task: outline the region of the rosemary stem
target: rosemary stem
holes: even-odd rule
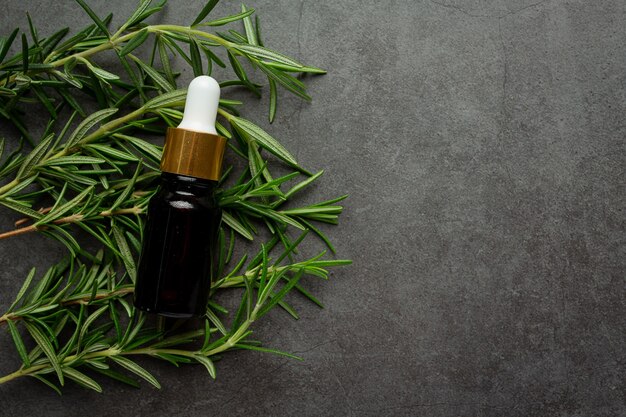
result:
[[[56,67],[63,66],[67,62],[73,59],[85,58],[108,49],[114,49],[118,45],[134,37],[141,30],[139,30],[127,34],[116,39],[112,39],[97,46],[78,53],[76,53],[49,63],[51,66]],[[58,52],[54,51],[49,54],[44,63],[48,63],[47,60],[54,56]]]
[[[54,304],[65,306],[80,304],[86,305],[93,301],[100,300],[104,300],[130,294],[134,293],[134,286],[125,286],[112,291],[100,291],[96,292],[95,296],[87,295],[83,297],[66,299]],[[0,316],[0,326],[10,320],[16,321],[22,319],[21,315],[10,312]],[[52,304],[48,303],[44,303],[39,307],[46,307]]]
[[[229,48],[233,46],[232,43],[214,34],[191,28],[191,27],[176,25],[152,25],[147,27],[147,30],[151,32],[158,32],[167,31],[172,32],[183,33],[189,35],[194,35],[209,39],[222,46]]]
[[[83,297],[67,299],[54,303],[64,306],[80,304],[87,304],[96,300],[103,300],[123,296],[134,293],[134,286],[128,286],[114,290],[100,291],[96,292],[94,296],[90,294]],[[225,278],[216,288],[222,289],[229,288],[241,285],[243,282],[244,276],[249,277],[256,275],[251,271],[250,271],[243,275],[234,276]],[[0,326],[10,320],[20,320],[22,317],[11,312],[8,312],[0,316]],[[268,267],[268,274],[276,271],[280,272],[285,267]],[[44,303],[39,306],[42,307],[46,307],[50,303]]]
[[[8,238],[14,236],[39,230],[46,230],[47,226],[43,225],[41,226],[33,225],[29,225],[31,226],[24,227],[14,230],[6,232],[0,234],[0,239]],[[83,216],[79,214],[74,214],[54,221],[51,223],[58,225],[73,223],[83,220]]]
[[[17,378],[35,373],[50,366],[49,364],[42,364],[28,367],[29,368],[21,368],[10,374],[0,377],[0,384],[5,383]],[[92,359],[92,358],[119,355],[120,351],[115,348],[110,348],[105,350],[90,353],[80,356],[81,360]],[[72,362],[79,359],[79,355],[71,355],[66,357],[61,361],[61,365]]]
[[[229,121],[234,117],[233,115],[226,111],[221,108],[218,108],[218,114],[219,114],[225,118]]]
[[[229,48],[233,46],[233,44],[216,35],[189,27],[176,25],[151,25],[136,31],[130,32],[125,35],[118,37],[120,33],[118,32],[106,42],[92,48],[50,62],[59,52],[54,50],[47,56],[43,62],[45,64],[49,64],[51,67],[56,68],[64,65],[71,60],[85,58],[106,50],[112,49],[116,49],[118,45],[131,39],[140,32],[146,30],[149,32],[158,33],[162,31],[167,31],[187,34],[188,35],[194,35],[208,39],[224,47]],[[16,75],[10,77],[0,81],[0,88],[15,81]]]
[[[230,47],[232,44],[218,36],[209,33],[184,26],[174,25],[150,25],[143,29],[138,30],[119,37],[113,36],[109,41],[97,46],[78,53],[76,53],[49,63],[51,66],[56,67],[62,66],[67,62],[73,59],[85,58],[95,54],[106,50],[115,48],[120,44],[131,39],[139,33],[144,30],[151,32],[157,33],[161,31],[168,31],[200,36],[211,40],[225,47]],[[53,57],[57,51],[53,51],[48,58]]]
[[[6,375],[2,377],[0,377],[0,385],[10,381],[17,378],[25,375],[22,369],[20,369],[12,373]]]
[[[11,237],[35,231],[48,229],[45,225],[38,226],[36,225],[32,225],[5,232],[0,233],[0,240]],[[117,215],[140,214],[145,210],[140,207],[133,207],[131,208],[121,209],[113,211],[103,211],[98,215],[101,217],[109,217]],[[80,214],[75,214],[58,219],[52,222],[54,224],[59,225],[71,223],[75,223],[85,220],[84,216]]]
[[[0,234],[0,239],[3,239],[31,232],[38,230],[43,230],[44,228],[43,227],[39,229],[35,226],[33,225],[29,225],[31,226],[24,227],[17,229],[1,233]],[[1,318],[0,316],[0,320],[1,322]]]
[[[9,191],[19,184],[20,181],[17,179],[15,179],[1,187],[0,188],[0,199]]]
[[[260,307],[258,303],[251,313],[250,318],[249,318],[243,322],[235,333],[229,337],[227,341],[223,344],[215,348],[203,353],[203,355],[208,356],[213,356],[220,353],[225,351],[233,347],[243,336],[247,332],[249,328],[255,320]]]
[[[85,145],[102,136],[108,133],[113,129],[143,114],[148,110],[144,107],[141,107],[123,116],[105,123],[99,128],[84,138],[72,148],[66,148],[49,157],[44,159],[41,164],[54,159],[62,157],[75,152],[76,149],[81,145]]]
[[[67,62],[73,59],[78,59],[87,57],[109,49],[114,49],[117,45],[130,39],[140,31],[136,31],[127,34],[114,40],[112,39],[97,46],[78,53],[73,54],[55,61],[49,62],[58,52],[53,50],[42,63],[47,64],[54,68],[62,66]],[[14,75],[1,81],[0,88],[15,81],[17,75]],[[36,70],[39,72],[42,70]],[[26,73],[31,73],[30,71]]]
[[[259,266],[248,271],[242,275],[227,277],[224,281],[218,288],[227,288],[236,286],[240,286],[244,282],[244,278],[250,278],[256,275],[259,268],[262,268]],[[269,266],[267,269],[268,275],[276,272],[280,272],[287,267],[279,267]],[[291,267],[298,266],[298,264],[295,264]]]
[[[119,118],[110,121],[104,124],[99,128],[84,138],[77,144],[73,147],[69,148],[65,148],[50,156],[43,159],[39,164],[40,165],[44,164],[49,161],[74,153],[81,145],[87,144],[105,135],[119,126],[142,115],[149,110],[145,107],[141,107]],[[19,180],[16,178],[0,188],[0,200],[3,199],[4,195],[18,185],[23,178]]]
[[[243,322],[236,332],[232,335],[221,345],[211,350],[205,352],[199,351],[189,351],[174,349],[161,349],[153,347],[140,348],[126,351],[113,347],[100,351],[90,353],[83,355],[71,355],[64,358],[61,365],[72,362],[80,358],[82,360],[92,359],[98,357],[141,355],[170,354],[191,357],[197,354],[209,357],[225,351],[232,348],[247,331],[250,326],[253,323],[259,307],[258,304],[253,311],[250,318]],[[49,364],[43,364],[19,369],[12,373],[6,375],[0,378],[0,385],[20,377],[29,375],[46,368]]]

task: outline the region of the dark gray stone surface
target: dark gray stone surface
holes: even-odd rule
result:
[[[303,316],[299,323],[277,312],[257,332],[272,346],[303,355],[304,362],[248,353],[229,354],[219,364],[215,383],[198,366],[178,370],[162,363],[147,363],[165,386],[160,392],[145,385],[140,391],[105,382],[102,396],[70,385],[61,399],[34,381],[22,380],[0,387],[0,415],[176,416],[235,415],[264,416],[617,416],[626,414],[624,377],[625,287],[624,203],[626,110],[626,4],[623,0],[579,1],[550,0],[330,1],[307,2],[256,0],[248,3],[260,12],[268,45],[330,70],[328,75],[309,80],[314,101],[309,106],[286,96],[281,102],[277,122],[270,128],[308,167],[326,169],[328,174],[311,199],[350,192],[342,224],[331,231],[340,256],[355,260],[353,267],[336,271],[328,284],[311,283],[327,307],[323,311],[296,300]],[[31,265],[45,266],[62,256],[62,248],[41,236],[28,236],[0,242],[0,305],[6,308]],[[4,35],[17,24],[26,28],[24,11],[30,10],[44,34],[61,25],[79,26],[88,20],[70,0],[3,1],[0,30]],[[173,0],[168,7],[167,21],[190,23],[201,3]],[[8,335],[2,331],[0,368],[5,374],[18,364]],[[93,4],[98,13],[129,14],[135,2],[115,0]],[[265,121],[266,101],[245,110],[248,118]],[[2,230],[10,228],[15,216],[5,210],[0,215]],[[219,6],[220,13],[237,8],[233,4]]]

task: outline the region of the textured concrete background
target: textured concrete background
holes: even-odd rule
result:
[[[310,105],[285,97],[272,130],[311,169],[326,168],[328,175],[311,199],[351,193],[342,224],[331,231],[340,255],[355,260],[353,267],[337,271],[327,285],[310,284],[328,307],[321,311],[296,299],[303,316],[299,323],[278,312],[257,331],[270,345],[304,356],[304,363],[245,352],[227,355],[218,365],[218,381],[212,382],[198,366],[179,370],[164,364],[147,362],[165,388],[135,390],[106,382],[101,396],[70,385],[62,398],[30,379],[0,386],[0,415],[179,416],[223,415],[276,416],[613,416],[626,415],[624,376],[625,292],[624,198],[625,160],[626,3],[622,0],[580,1],[549,0],[327,1],[248,1],[260,12],[267,44],[331,71],[310,81],[314,102]],[[61,247],[39,235],[0,242],[0,304],[5,308],[32,264],[46,265],[63,255]],[[5,35],[17,24],[26,28],[24,12],[30,9],[43,34],[61,25],[81,26],[87,19],[70,0],[3,0],[0,30]],[[202,5],[195,2],[171,0],[166,21],[189,23]],[[93,4],[99,14],[129,15],[134,2],[115,0]],[[0,339],[2,372],[11,371],[16,364],[10,340],[5,333]],[[265,102],[247,109],[246,116],[263,123],[266,109]],[[8,229],[15,216],[3,211],[0,224]],[[236,9],[235,3],[218,7],[219,14]]]

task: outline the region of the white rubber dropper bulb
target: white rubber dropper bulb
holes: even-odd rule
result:
[[[184,111],[183,118],[178,128],[217,135],[215,124],[220,96],[220,87],[217,81],[209,76],[198,76],[191,81],[188,88],[187,96]]]

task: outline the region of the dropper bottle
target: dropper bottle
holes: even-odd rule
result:
[[[138,266],[133,305],[142,310],[170,317],[184,317],[205,315],[210,288],[216,269],[217,237],[221,219],[221,211],[214,196],[220,175],[226,139],[216,134],[215,124],[220,94],[219,84],[210,76],[199,76],[190,82],[182,121],[177,128],[168,128],[161,163],[160,188],[152,198],[149,204],[141,254]]]

